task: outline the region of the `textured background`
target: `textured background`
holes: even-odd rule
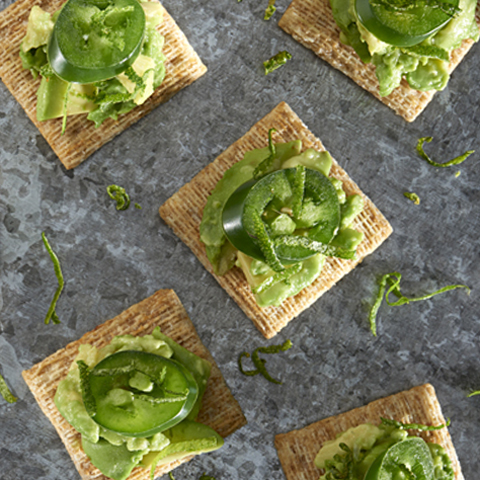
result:
[[[267,1],[204,0],[184,1],[163,1],[209,69],[206,75],[108,144],[74,171],[66,171],[6,88],[0,82],[0,266],[1,270],[0,369],[20,401],[10,406],[0,398],[0,479],[7,480],[76,479],[80,478],[54,430],[40,410],[20,376],[22,371],[160,288],[174,288],[187,309],[204,343],[210,348],[250,423],[231,437],[221,451],[198,458],[176,470],[176,480],[195,480],[205,471],[220,480],[284,480],[273,442],[273,436],[425,382],[434,384],[445,414],[452,419],[451,433],[467,480],[476,477],[480,455],[480,398],[465,398],[468,392],[480,386],[477,334],[480,329],[478,308],[479,296],[480,173],[477,133],[479,120],[480,46],[474,46],[449,83],[414,124],[409,124],[287,35],[276,24],[288,3],[278,0],[278,11],[268,23],[262,20]],[[268,343],[223,290],[161,220],[157,210],[164,201],[283,99],[288,103],[391,222],[395,233],[380,249]],[[473,290],[469,297],[460,289],[421,303],[380,310],[378,339],[369,333],[367,317],[379,274],[395,270],[404,273],[403,292],[411,295],[428,292],[450,283],[467,283]],[[290,337],[293,349],[268,360],[272,374],[285,380],[281,387],[258,378],[242,377],[235,364],[239,351],[281,342]],[[52,265],[40,239],[43,230],[61,259],[66,285],[56,309],[63,324],[46,326],[42,322],[56,286]],[[478,152],[458,168],[434,169],[415,154],[416,139],[429,135],[436,137],[427,150],[441,162],[475,147]],[[122,184],[143,209],[118,212],[106,193],[107,184]],[[295,57],[285,66],[265,78],[261,61],[286,48]],[[418,207],[402,196],[404,191],[414,191],[422,198]],[[11,2],[0,0],[2,10]]]

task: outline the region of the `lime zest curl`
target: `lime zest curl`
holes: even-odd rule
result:
[[[467,394],[467,398],[469,398],[473,396],[480,395],[480,390],[476,390],[474,391],[470,392],[472,393]]]
[[[369,316],[370,329],[373,335],[377,337],[376,326],[376,317],[384,296],[388,306],[399,306],[413,302],[426,300],[436,295],[459,288],[463,288],[467,290],[467,294],[470,294],[470,289],[468,286],[459,284],[446,286],[438,290],[419,297],[408,298],[403,295],[400,290],[400,283],[402,276],[399,272],[391,272],[382,276],[379,282],[379,289],[374,303],[370,311]],[[390,294],[396,295],[397,299],[396,301],[390,301]],[[387,291],[387,285],[389,286]]]
[[[0,375],[0,395],[9,403],[15,403],[18,399],[14,396],[6,383],[6,382],[2,375]]]
[[[460,164],[468,158],[469,156],[475,152],[475,150],[468,150],[463,154],[451,160],[444,163],[438,163],[430,159],[428,155],[424,151],[423,146],[425,142],[430,143],[433,139],[433,137],[423,137],[418,140],[417,144],[416,149],[419,155],[431,165],[435,167],[439,167],[442,168]]]
[[[127,210],[130,205],[130,196],[126,193],[125,188],[121,187],[117,185],[109,185],[107,188],[107,192],[109,196],[112,200],[115,200],[117,204],[116,207],[117,210]]]
[[[269,0],[269,2],[268,6],[265,11],[264,18],[266,21],[270,19],[276,11],[276,7],[274,6],[276,1],[277,0]]]
[[[420,204],[420,200],[419,196],[415,193],[411,192],[404,192],[404,196],[410,200],[416,205],[418,205]]]
[[[449,418],[447,418],[446,424],[435,426],[428,426],[423,424],[413,423],[406,424],[392,419],[388,419],[380,417],[382,424],[388,426],[393,426],[400,429],[405,430],[433,431],[440,430],[444,428],[449,427],[451,423]]]
[[[58,316],[56,312],[56,304],[59,298],[64,286],[64,280],[59,260],[57,256],[50,245],[46,237],[44,232],[42,232],[42,239],[46,249],[49,254],[54,266],[55,274],[59,284],[51,303],[44,321],[45,324],[49,324],[51,320],[55,324],[61,323]]]
[[[244,370],[242,363],[242,358],[245,357],[250,358],[250,354],[247,352],[243,352],[239,355],[238,362],[239,369],[241,373],[247,376],[253,376],[260,374],[266,378],[269,381],[276,384],[281,384],[284,383],[271,377],[266,368],[266,360],[259,357],[259,353],[266,354],[275,354],[289,349],[292,347],[292,343],[288,338],[282,345],[274,345],[266,347],[259,347],[254,350],[251,356],[253,364],[257,368],[254,370]]]
[[[292,58],[292,56],[289,52],[285,51],[280,51],[275,55],[268,60],[263,62],[265,74],[266,75],[279,68]]]
[[[270,169],[272,165],[276,155],[276,148],[273,142],[272,137],[273,133],[275,133],[278,131],[274,128],[270,128],[268,132],[269,156],[258,165],[255,169],[253,173],[253,178],[258,179],[264,176]]]

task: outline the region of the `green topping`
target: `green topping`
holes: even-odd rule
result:
[[[407,424],[396,421],[392,419],[387,419],[380,416],[382,424],[388,426],[392,426],[399,429],[406,430],[432,431],[439,430],[450,426],[450,419],[447,419],[447,423],[437,426],[428,426],[423,424],[419,424],[415,423]]]
[[[259,353],[268,354],[274,354],[282,352],[287,350],[291,348],[292,344],[290,340],[286,340],[283,344],[279,345],[274,345],[267,347],[257,347],[252,354],[252,360],[256,369],[254,370],[243,370],[242,359],[244,357],[250,358],[250,354],[247,352],[242,352],[239,356],[238,361],[238,365],[241,373],[248,376],[254,376],[258,374],[262,374],[268,381],[278,384],[282,384],[282,382],[275,379],[270,376],[266,369],[266,360],[259,357]]]
[[[265,11],[264,20],[269,20],[275,12],[276,11],[275,2],[277,0],[269,0],[269,2],[268,6]]]
[[[348,480],[353,479],[353,453],[351,449],[344,443],[340,443],[338,447],[346,453],[343,456],[338,454],[334,455],[333,460],[325,460],[325,478],[329,480]]]
[[[286,51],[281,51],[263,63],[264,67],[265,75],[267,75],[273,71],[277,69],[283,65],[292,58],[292,55]]]
[[[354,259],[356,254],[356,250],[348,250],[325,244],[306,237],[290,235],[284,235],[276,238],[274,242],[275,246],[275,251],[284,258],[289,258],[289,256],[294,256],[299,249],[312,255],[318,253],[326,256],[347,259]]]
[[[404,196],[410,200],[416,205],[418,205],[420,204],[420,200],[419,196],[415,193],[411,192],[404,192]]]
[[[467,395],[468,398],[473,396],[480,395],[480,390],[475,390],[477,391],[473,391]]]
[[[430,143],[434,137],[423,137],[418,140],[417,144],[416,149],[420,156],[424,159],[431,165],[437,167],[447,167],[460,164],[468,158],[471,154],[475,152],[475,150],[468,150],[463,154],[447,162],[443,163],[438,163],[430,159],[428,155],[424,151],[423,146],[425,142]]]
[[[14,396],[7,385],[2,375],[0,375],[0,395],[9,403],[14,403],[17,401],[17,397]]]
[[[438,9],[452,17],[461,12],[460,8],[448,2],[444,2],[437,0],[370,0],[370,4],[373,6],[380,6],[390,11],[399,12],[407,12],[422,7],[427,7],[433,9]]]
[[[71,89],[72,83],[68,83],[64,98],[63,112],[62,115],[63,117],[62,122],[62,126],[61,135],[63,135],[66,129],[67,119],[67,115],[68,115],[67,111],[69,95]]]
[[[449,63],[450,58],[449,53],[445,50],[441,48],[435,46],[429,45],[416,45],[409,47],[405,47],[400,50],[405,53],[415,55],[421,57],[425,57],[438,59]]]
[[[217,480],[212,476],[206,475],[206,473],[205,473],[198,479],[201,480]]]
[[[293,215],[298,218],[301,216],[305,191],[306,170],[304,165],[298,165],[296,168],[295,175],[293,183],[293,190],[292,207]]]
[[[134,205],[136,209],[142,209],[141,205],[137,203],[134,204]]]
[[[253,178],[258,179],[262,177],[269,172],[276,157],[276,149],[275,145],[272,140],[272,134],[278,131],[274,128],[270,128],[268,133],[269,151],[270,152],[269,156],[258,165],[253,172]]]
[[[117,185],[111,185],[107,187],[107,192],[110,198],[117,202],[116,209],[119,210],[125,210],[129,208],[130,202],[130,197],[126,192],[124,188]]]
[[[460,176],[461,172],[462,171],[458,171],[455,173],[455,177],[458,178]]]
[[[278,272],[266,278],[261,284],[251,289],[254,294],[259,294],[267,290],[272,286],[282,281],[288,281],[289,278],[298,273],[302,270],[302,263],[297,263],[281,272]]]
[[[420,297],[408,298],[403,295],[400,290],[400,283],[402,276],[399,272],[392,272],[382,276],[379,282],[379,290],[374,304],[371,309],[369,316],[370,328],[373,335],[376,336],[376,319],[379,308],[385,293],[385,301],[390,306],[400,306],[409,303],[428,299],[436,295],[459,288],[463,288],[466,289],[468,294],[470,293],[470,288],[465,285],[452,285],[446,286],[434,292],[426,294]],[[390,293],[394,295],[399,299],[392,302],[389,298]],[[389,287],[387,291],[387,283]]]
[[[174,476],[173,476],[172,472],[169,472],[169,476],[170,480],[175,480]],[[242,0],[238,0],[240,1]]]
[[[83,401],[86,410],[89,416],[93,418],[96,414],[97,410],[96,401],[91,390],[91,387],[89,379],[90,375],[90,369],[86,363],[82,360],[78,360],[77,363],[79,370],[80,382],[82,394]]]
[[[59,284],[53,298],[46,316],[44,321],[48,325],[51,319],[54,324],[59,324],[60,321],[56,312],[56,304],[64,286],[64,281],[63,276],[58,258],[51,247],[46,237],[44,232],[42,232],[42,238],[46,249],[49,254],[52,261],[54,265],[54,270]]]

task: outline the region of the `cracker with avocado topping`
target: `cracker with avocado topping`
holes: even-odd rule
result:
[[[41,79],[34,80],[29,70],[23,70],[19,54],[20,44],[26,32],[27,21],[33,4],[30,0],[18,0],[0,13],[0,40],[2,47],[0,54],[0,77],[67,169],[76,167],[102,146],[131,125],[146,115],[161,103],[166,102],[176,93],[203,75],[207,70],[181,30],[167,11],[163,8],[163,21],[157,29],[166,38],[163,52],[167,59],[165,63],[166,69],[165,79],[145,103],[122,115],[117,120],[107,119],[99,128],[95,128],[94,122],[87,120],[86,115],[75,115],[68,118],[66,131],[62,136],[62,118],[41,122],[37,121],[36,112],[37,99],[36,95]],[[54,13],[66,0],[41,0],[34,3],[47,12]]]
[[[54,397],[58,384],[66,375],[71,364],[78,352],[79,344],[91,344],[98,348],[105,347],[115,336],[128,334],[138,336],[150,334],[156,326],[160,326],[162,332],[193,353],[207,360],[212,366],[211,373],[203,399],[202,406],[197,420],[212,428],[224,438],[246,424],[246,420],[239,405],[232,395],[219,369],[210,353],[202,343],[182,304],[173,290],[159,290],[150,297],[131,307],[116,317],[99,326],[50,356],[30,369],[23,372],[23,376],[43,412],[49,419],[57,430],[82,478],[86,480],[94,479],[98,480],[107,479],[91,462],[80,447],[80,434],[61,416],[54,403]],[[155,476],[163,475],[193,457],[156,467]],[[149,480],[151,470],[138,467],[130,475],[129,480]]]
[[[429,384],[425,384],[400,393],[377,400],[354,410],[319,421],[299,430],[295,430],[288,433],[276,435],[275,444],[287,480],[317,480],[321,471],[315,467],[314,460],[319,450],[326,441],[335,439],[337,435],[353,427],[366,423],[379,424],[382,417],[406,423],[417,423],[434,426],[446,423],[433,386]],[[450,458],[455,475],[455,480],[465,480],[449,433],[446,427],[440,430],[420,432],[420,436],[427,442],[436,443],[443,447]]]
[[[364,64],[352,47],[347,46],[340,42],[340,30],[334,20],[329,0],[293,0],[283,16],[279,22],[279,26],[301,44],[310,49],[318,56],[349,77],[360,86],[372,94],[406,120],[410,122],[414,121],[432,99],[436,90],[424,92],[411,89],[404,78],[399,87],[386,97],[381,97],[379,93],[378,81],[376,77],[374,64]],[[474,44],[473,40],[465,40],[461,46],[452,52],[449,67],[449,74],[453,71]],[[476,22],[480,24],[480,6],[477,10]]]
[[[355,260],[343,260],[331,257],[327,258],[321,274],[312,284],[293,297],[288,298],[278,307],[260,308],[241,270],[237,268],[230,269],[224,276],[215,275],[206,254],[204,244],[200,241],[199,228],[207,198],[227,169],[243,158],[244,154],[248,151],[266,146],[269,128],[276,128],[275,142],[289,142],[300,138],[303,149],[314,148],[318,151],[325,150],[320,140],[313,135],[286,103],[282,102],[270,113],[257,123],[244,135],[198,174],[160,207],[160,215],[182,241],[187,245],[221,285],[231,296],[266,338],[271,338],[293,319],[313,303],[382,243],[392,232],[391,226],[381,213],[334,160],[331,175],[341,180],[347,195],[358,194],[363,196],[365,204],[364,208],[351,227],[364,233],[364,239],[357,249],[357,256]]]

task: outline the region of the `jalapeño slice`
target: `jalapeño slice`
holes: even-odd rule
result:
[[[407,439],[393,445],[385,452],[375,459],[366,474],[364,480],[394,480],[398,478],[410,478],[416,480],[433,480],[435,470],[431,453],[426,443],[422,438],[416,437],[408,437]]]
[[[305,169],[304,195],[301,202],[308,201],[310,206],[307,213],[302,213],[302,207],[298,208],[298,199],[295,193],[296,168],[290,168],[276,171],[263,177],[259,181],[252,180],[239,187],[226,202],[222,216],[224,232],[233,246],[250,257],[266,262],[276,271],[275,264],[270,260],[273,255],[283,265],[300,262],[320,252],[311,249],[312,241],[326,245],[333,239],[340,222],[340,209],[337,192],[328,178],[316,170]],[[270,236],[271,232],[268,226],[268,218],[284,211],[290,215],[300,230],[292,235]],[[289,249],[285,248],[285,243],[289,243]],[[305,242],[305,236],[309,241]]]
[[[397,47],[409,47],[419,44],[445,26],[452,18],[452,14],[445,12],[437,5],[433,5],[426,2],[411,3],[409,7],[403,6],[395,8],[395,2],[390,8],[387,2],[377,2],[370,0],[355,0],[355,6],[357,15],[360,22],[365,28],[381,41]],[[459,0],[442,0],[442,2],[458,7]]]
[[[65,81],[77,83],[91,83],[111,78],[121,73],[131,66],[140,53],[144,39],[146,22],[144,10],[137,0],[68,0],[60,12],[49,40],[47,53],[49,62],[56,74]]]
[[[198,387],[192,375],[183,365],[173,360],[149,353],[137,351],[121,351],[105,358],[92,369],[89,375],[90,390],[95,400],[95,413],[92,418],[99,424],[109,430],[131,437],[147,437],[170,428],[183,420],[188,414],[194,405],[198,395]]]

